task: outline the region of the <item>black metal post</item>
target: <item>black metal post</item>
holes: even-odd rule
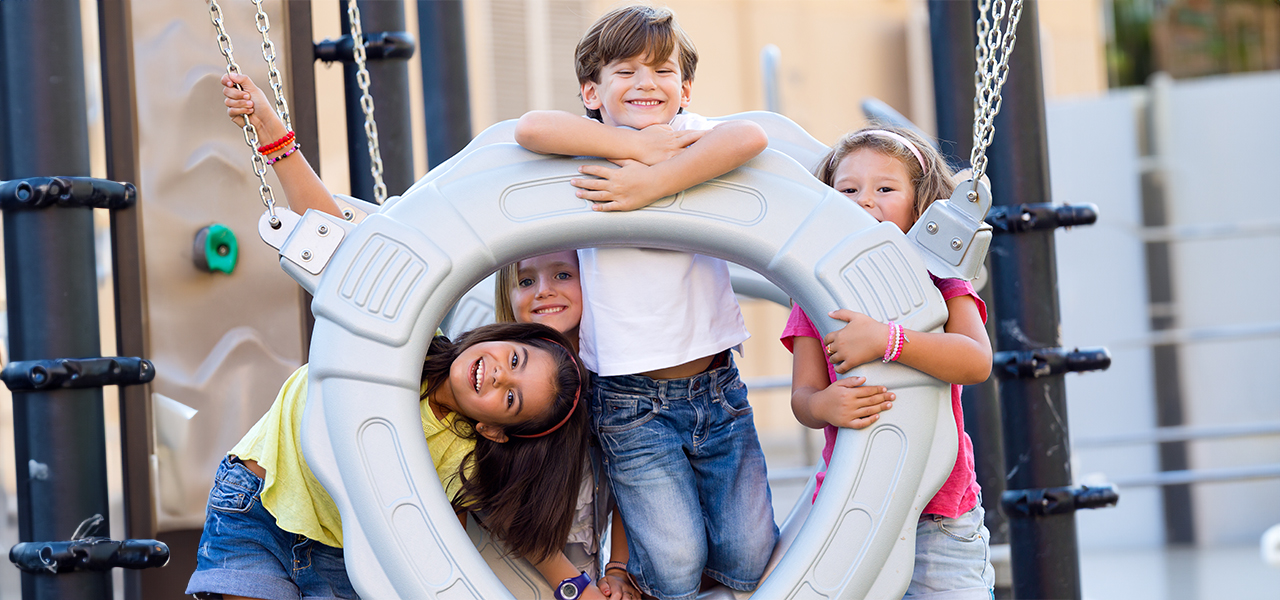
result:
[[[133,182],[140,180],[133,53],[131,0],[102,0],[98,6],[107,170],[108,179]],[[119,386],[120,439],[121,443],[125,538],[150,539],[157,537],[150,459],[153,453],[150,385]],[[145,267],[142,249],[142,203],[140,199],[132,207],[110,211],[115,304],[117,354],[125,356],[149,357],[146,309]],[[162,597],[149,582],[165,570],[142,570],[124,569],[122,573],[126,600]]]
[[[995,138],[989,150],[993,201],[997,206],[1051,202],[1043,90],[1038,33],[1038,6],[1036,0],[1025,0],[1015,49],[1010,58],[1008,81],[1003,89],[1003,105],[995,123]],[[1026,351],[1060,347],[1060,321],[1053,228],[994,237],[990,251],[996,326],[995,346],[998,351]],[[1061,374],[1005,379],[999,386],[1003,411],[1006,485],[1010,491],[1066,487],[1072,484],[1064,380]],[[1081,597],[1075,517],[1073,511],[1009,518],[1014,597],[1033,599],[1077,599]]]
[[[310,2],[284,2],[285,13],[284,26],[288,33],[288,49],[289,79],[288,83],[291,120],[298,139],[304,139],[318,147],[318,118],[316,98],[314,37],[312,25],[312,8]],[[302,323],[302,356],[304,361],[308,360],[311,336],[315,320],[311,308],[312,296],[299,286],[299,298],[302,308],[300,312]],[[318,175],[323,175],[317,159],[313,167]]]
[[[974,74],[975,70],[976,20],[972,1],[928,0],[933,77],[939,149],[952,167],[958,169],[968,167],[972,147]]]
[[[427,143],[427,156],[430,169],[447,160],[464,147],[472,139],[469,87],[467,74],[463,4],[461,0],[418,0],[418,13]]]
[[[953,167],[967,168],[972,147],[973,113],[973,76],[975,69],[975,16],[972,3],[952,0],[928,0],[937,128],[940,150]],[[991,543],[1008,543],[1008,525],[1000,507],[1000,500],[1005,487],[1004,455],[1000,405],[997,378],[991,377],[985,383],[964,387],[962,398],[966,432],[970,435],[974,449],[976,474],[983,493],[983,505],[986,512],[985,522],[991,534]],[[996,309],[990,284],[978,291],[992,315]],[[988,336],[995,340],[994,319],[988,319]]]
[[[69,0],[0,3],[0,40],[7,127],[0,179],[46,175],[90,175],[79,1]],[[10,351],[12,360],[100,357],[100,347],[92,212],[86,208],[55,208],[7,211],[3,214]],[[14,410],[20,538],[24,541],[68,540],[84,520],[108,514],[103,407],[101,388],[81,388],[14,394]],[[112,595],[110,573],[85,571],[54,575],[22,573],[24,600],[109,599]]]
[[[370,75],[370,94],[374,100],[381,159],[383,164],[383,179],[389,195],[399,195],[414,182],[411,114],[409,100],[409,81],[407,60],[368,60],[366,67]],[[365,115],[360,103],[361,91],[356,78],[358,69],[355,63],[344,63],[344,71],[350,176],[352,195],[373,202],[374,181],[371,173],[365,126]],[[357,3],[360,12],[361,28],[364,35],[387,31],[405,31],[404,6],[402,0],[362,0]],[[343,35],[350,35],[350,24],[345,2],[340,4]]]

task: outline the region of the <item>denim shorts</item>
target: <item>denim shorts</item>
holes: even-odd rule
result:
[[[219,465],[209,499],[204,527],[197,554],[197,567],[188,584],[185,594],[194,594],[199,598],[218,598],[223,594],[268,600],[296,600],[359,599],[346,573],[342,550],[319,543],[300,535],[287,532],[278,527],[274,517],[263,507],[260,497],[263,481],[233,456],[227,456]]]
[[[616,500],[624,520],[630,554],[628,568],[642,591],[663,600],[695,599],[703,573],[730,588],[749,592],[757,586],[778,538],[764,461],[745,387],[730,359],[727,365],[685,379],[661,380],[635,375],[596,378],[591,405],[593,424],[598,432]]]
[[[984,523],[985,513],[979,496],[978,503],[974,508],[955,519],[932,514],[923,514],[917,525],[915,563],[912,580],[905,597],[914,600],[991,600],[994,596],[994,570],[990,561],[989,532]]]

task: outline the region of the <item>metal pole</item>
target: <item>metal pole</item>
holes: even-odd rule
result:
[[[103,0],[98,4],[107,170],[108,179],[132,182],[140,180],[133,52],[131,0]],[[156,520],[150,463],[154,450],[152,446],[152,418],[149,385],[119,386],[120,432],[124,497],[124,539],[151,539],[157,537]],[[124,356],[149,357],[147,322],[145,265],[142,242],[142,204],[140,200],[130,208],[110,211],[114,285],[117,353]],[[124,569],[122,573],[126,600],[138,600],[158,596],[149,581],[158,571]]]
[[[316,61],[312,23],[312,8],[310,2],[289,2],[284,3],[284,27],[287,32],[288,89],[292,123],[298,140],[310,140],[311,147],[317,149],[312,156],[318,156],[318,119],[314,65]],[[308,360],[311,336],[315,320],[311,308],[312,296],[299,286],[299,301],[302,306],[301,314],[302,324],[302,356],[304,361]],[[318,176],[323,175],[319,161],[315,160],[313,166]]]
[[[414,182],[411,112],[409,102],[409,83],[407,60],[369,60],[366,67],[370,74],[370,93],[374,100],[383,169],[383,178],[389,195],[399,195]],[[365,116],[359,101],[361,94],[356,78],[357,68],[355,63],[343,63],[346,94],[346,110],[350,176],[352,195],[372,202],[374,185],[364,128]],[[363,0],[358,3],[362,28],[366,41],[373,32],[405,31],[404,7],[402,0]],[[350,35],[350,26],[345,1],[339,3],[343,35]]]
[[[929,0],[928,4],[939,148],[952,167],[967,167],[972,145],[973,115],[973,80],[975,68],[975,16],[972,3],[949,0]],[[1000,404],[997,378],[991,377],[985,383],[964,387],[962,405],[965,418],[965,428],[973,443],[976,475],[983,492],[983,505],[986,512],[985,523],[991,534],[991,543],[1006,544],[1009,538],[1007,521],[999,505],[1005,486],[1004,454]],[[977,291],[992,313],[996,312],[990,284]],[[988,319],[988,336],[995,340],[994,319]]]
[[[966,168],[972,148],[974,109],[973,91],[976,66],[975,53],[975,15],[972,1],[940,0],[928,0],[933,77],[939,149],[954,169]]]
[[[79,1],[46,0],[39,2],[0,2],[0,42],[3,48],[3,81],[8,127],[0,179],[44,175],[90,175]],[[80,208],[6,211],[3,216],[11,360],[100,357],[100,349],[92,211]],[[100,387],[13,394],[20,538],[24,541],[68,540],[82,522],[97,515],[108,516],[103,407]],[[109,599],[113,595],[109,571],[48,574],[21,574],[24,600]]]
[[[463,4],[462,0],[418,0],[418,7],[424,104],[427,133],[427,156],[430,169],[451,158],[472,139],[469,88],[467,74]]]
[[[995,137],[990,150],[990,176],[995,206],[1051,202],[1042,78],[1038,34],[1038,6],[1034,0],[1025,1],[1004,94],[1003,107],[995,122]],[[995,343],[997,351],[1028,351],[1060,347],[1059,312],[1053,228],[994,237],[990,253],[996,329]],[[1005,379],[999,386],[1003,411],[1006,484],[1009,492],[1063,487],[1072,485],[1064,379],[1061,374],[1038,377]],[[1070,511],[1009,519],[1014,594],[1016,598],[1077,599],[1081,597],[1075,515]]]

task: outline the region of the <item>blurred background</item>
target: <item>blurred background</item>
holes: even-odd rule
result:
[[[1073,482],[1116,484],[1122,496],[1117,507],[1077,513],[1083,597],[1094,599],[1275,598],[1280,569],[1266,564],[1258,548],[1265,529],[1280,523],[1280,396],[1271,377],[1280,366],[1280,192],[1273,182],[1280,155],[1280,3],[1275,0],[1041,0],[1037,4],[1039,40],[1052,197],[1020,201],[1097,205],[1098,223],[1055,233],[1062,347],[1108,347],[1113,360],[1109,370],[1065,377]],[[151,424],[145,460],[154,533],[180,552],[197,538],[215,462],[268,407],[280,382],[305,359],[305,299],[255,233],[260,204],[240,132],[226,120],[217,79],[225,69],[203,3],[132,2],[131,57],[103,56],[98,2],[81,0],[91,175],[108,176],[104,89],[121,83],[103,75],[101,64],[114,58],[132,65],[139,181],[148,354],[158,369],[148,397]],[[868,122],[862,100],[877,98],[930,134],[937,135],[936,98],[973,98],[972,85],[935,90],[928,3],[924,0],[675,0],[668,2],[700,54],[691,110],[710,117],[768,108],[786,115],[826,145]],[[418,12],[449,4],[461,9],[469,132],[538,108],[581,112],[571,53],[581,35],[613,3],[589,0],[464,0],[457,2],[364,2],[361,6],[395,5],[401,29],[425,45]],[[774,480],[776,513],[786,516],[819,458],[822,433],[798,426],[789,409],[790,356],[777,340],[789,309],[770,300],[740,298],[752,335],[741,362]],[[344,68],[313,63],[315,139],[302,142],[332,192],[368,196],[351,185],[364,144],[348,144],[348,128],[360,126],[344,99]],[[403,111],[403,125],[382,125],[383,138],[400,138],[402,180],[388,183],[392,196],[447,157],[429,153],[432,128],[461,125],[431,121],[420,51],[394,67],[407,79],[408,99],[374,96],[380,111]],[[9,391],[0,389],[0,546],[17,542],[17,478]],[[112,538],[126,536],[119,394],[112,386],[104,390]],[[231,275],[198,271],[191,265],[193,232],[217,221],[239,234],[240,264]],[[117,356],[112,247],[106,210],[95,211],[102,355]],[[244,0],[222,2],[241,65],[261,83],[266,77],[253,27],[253,5]],[[315,41],[342,36],[344,2],[317,0],[305,12]],[[297,31],[290,2],[266,1],[278,46],[295,46],[286,31]],[[0,567],[0,598],[19,598],[18,570]],[[998,581],[1008,587],[1008,547],[997,543]],[[981,477],[1002,477],[1002,457],[979,463]],[[989,513],[995,542],[1008,542],[1007,524]],[[184,582],[191,569],[176,559],[165,571]],[[282,66],[292,83],[299,80],[299,61]]]

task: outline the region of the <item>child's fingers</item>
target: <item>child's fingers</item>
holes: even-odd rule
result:
[[[611,172],[615,170],[611,168],[598,165],[584,165],[579,167],[579,172],[585,175],[589,175],[603,179],[607,179]],[[570,182],[585,181],[580,179],[575,179]]]
[[[832,318],[848,322],[849,322],[853,319],[856,312],[849,309],[838,309],[827,314]]]
[[[866,382],[866,378],[862,376],[855,376],[837,380],[834,385],[847,388],[857,388],[861,386]]]
[[[598,191],[606,189],[609,184],[609,180],[601,178],[602,179],[573,179],[569,181],[572,186],[581,190]]]
[[[596,202],[606,202],[613,199],[608,191],[602,190],[592,190],[580,189],[575,191],[575,195],[579,198]]]
[[[678,133],[676,138],[682,148],[691,144],[697,141],[705,134],[707,130],[686,130]]]
[[[868,427],[879,419],[879,413],[863,417],[854,419],[846,426],[851,429],[862,429]]]

